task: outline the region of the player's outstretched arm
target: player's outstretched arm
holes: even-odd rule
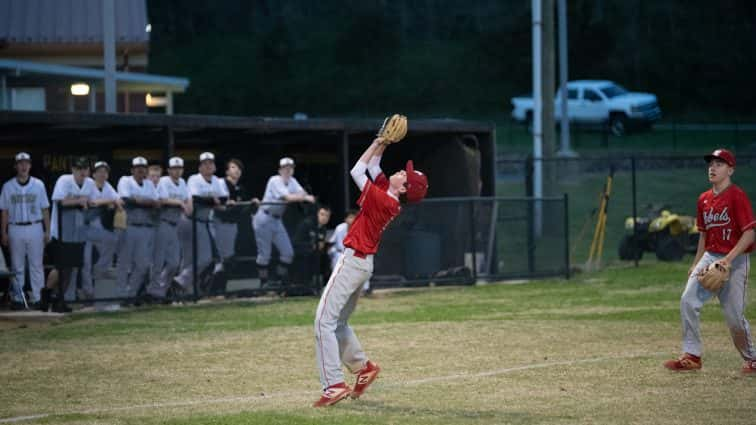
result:
[[[386,148],[387,144],[380,144],[380,146],[376,149],[368,163],[368,172],[374,181],[382,172],[380,165],[382,155]]]
[[[367,181],[367,176],[365,173],[368,167],[368,163],[379,150],[379,148],[381,153],[385,147],[383,144],[383,139],[378,136],[363,153],[357,162],[351,170],[350,173],[353,179],[359,188],[363,190]]]

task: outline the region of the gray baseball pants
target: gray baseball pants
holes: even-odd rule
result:
[[[104,228],[99,219],[94,219],[89,225],[87,241],[84,248],[84,252],[83,265],[80,271],[81,277],[82,290],[90,294],[94,294],[93,275],[97,278],[102,276],[105,271],[109,269],[113,262],[113,258],[116,250],[118,237],[115,232],[109,231]],[[93,264],[93,254],[96,249],[99,256],[97,262]],[[72,282],[76,281],[75,275],[72,275]],[[75,285],[69,285],[70,288]]]
[[[182,252],[178,234],[178,223],[175,225],[161,220],[156,233],[156,240],[154,246],[154,262],[151,272],[150,283],[146,291],[151,295],[160,298],[165,297],[166,293],[174,277],[179,270]]]
[[[273,244],[278,249],[280,262],[287,264],[291,264],[294,256],[293,249],[287,232],[281,219],[264,213],[261,209],[253,216],[252,223],[255,234],[258,253],[256,263],[261,266],[267,266],[270,262],[272,247]]]
[[[32,292],[29,302],[36,302],[40,300],[40,292],[44,285],[43,255],[44,251],[44,232],[42,222],[29,225],[22,225],[8,224],[8,231],[9,244],[12,268],[15,272],[15,278],[11,283],[14,288],[12,297],[15,302],[23,302],[21,296],[25,279],[26,260],[28,257],[30,281]]]
[[[236,223],[231,223],[215,221],[215,232],[217,249],[222,261],[225,261],[234,256],[235,252],[235,243],[238,231]]]
[[[746,292],[747,282],[750,265],[750,258],[748,254],[739,255],[731,264],[731,272],[729,281],[715,294],[705,289],[700,285],[696,276],[698,272],[713,262],[725,256],[706,252],[696,266],[688,281],[681,298],[681,314],[683,337],[683,351],[700,357],[702,353],[702,344],[700,332],[700,311],[705,302],[713,296],[717,295],[734,344],[743,359],[748,360],[756,359],[756,350],[751,339],[750,326],[744,315],[746,304]]]
[[[154,226],[137,226],[130,224],[124,232],[121,246],[118,252],[117,273],[117,286],[120,296],[127,298],[133,298],[148,275],[152,262],[153,249],[155,230]]]
[[[345,381],[342,369],[342,363],[353,373],[359,371],[364,365],[367,359],[360,343],[353,330],[347,323],[349,318],[355,309],[361,293],[361,288],[364,282],[369,279],[373,271],[373,256],[369,255],[365,258],[354,257],[354,250],[347,248],[334,269],[321,297],[316,313],[314,325],[317,366],[319,370],[321,383],[324,389],[330,386]]]
[[[179,224],[178,233],[182,249],[183,257],[182,268],[179,274],[175,279],[184,289],[189,288],[193,283],[193,261],[194,257],[192,239],[192,221],[188,218],[182,218]],[[213,249],[212,247],[214,235],[213,223],[198,220],[196,224],[197,236],[197,271],[198,275],[213,262]]]

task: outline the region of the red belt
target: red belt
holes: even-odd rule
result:
[[[365,259],[369,254],[366,253],[355,249],[350,247],[346,247],[353,250],[353,256],[359,258]]]

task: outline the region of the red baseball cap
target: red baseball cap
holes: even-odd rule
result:
[[[717,149],[710,154],[705,156],[704,159],[708,162],[715,158],[719,159],[727,163],[729,166],[734,167],[736,166],[736,162],[734,154],[728,150],[724,149]]]
[[[421,201],[426,196],[428,185],[427,177],[422,172],[414,170],[413,160],[409,160],[406,165],[407,180],[406,185],[407,190],[406,193],[406,198],[409,203],[416,203]]]

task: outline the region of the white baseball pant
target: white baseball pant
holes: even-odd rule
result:
[[[121,297],[130,298],[135,297],[139,289],[147,276],[152,263],[153,247],[155,232],[155,228],[151,226],[138,226],[130,224],[124,232],[122,243],[118,253],[117,276],[117,286]]]
[[[94,294],[94,290],[93,273],[95,279],[103,276],[104,272],[112,266],[113,260],[117,245],[118,236],[115,232],[109,231],[103,227],[100,219],[96,219],[90,222],[88,230],[87,239],[84,249],[84,255],[82,268],[78,271],[81,273],[81,286],[83,291],[89,294]],[[93,257],[96,250],[98,257],[97,262],[93,264]],[[74,272],[71,277],[72,282],[76,282],[76,273]],[[76,286],[74,285],[69,285],[69,291]],[[65,299],[69,298],[68,292]]]
[[[373,256],[369,255],[365,258],[354,257],[354,250],[347,248],[334,269],[321,298],[317,308],[314,325],[316,345],[316,357],[321,383],[324,389],[330,386],[344,381],[344,375],[341,367],[342,363],[354,374],[364,366],[367,359],[360,343],[353,330],[347,323],[349,318],[355,309],[361,293],[361,288],[364,282],[369,279],[373,271]]]
[[[706,252],[696,266],[688,281],[682,296],[680,305],[683,335],[683,351],[698,356],[702,355],[702,342],[700,332],[700,311],[705,302],[715,295],[717,295],[734,344],[743,359],[748,360],[756,360],[756,350],[751,339],[750,326],[744,315],[746,304],[746,291],[748,275],[750,264],[750,256],[746,254],[741,254],[732,261],[731,266],[730,279],[716,294],[708,291],[699,284],[697,277],[698,272],[713,262],[725,256]]]
[[[8,234],[12,268],[15,272],[13,299],[16,302],[23,302],[20,296],[25,280],[26,258],[28,257],[30,281],[32,291],[31,302],[36,302],[40,300],[40,292],[44,285],[44,272],[43,265],[44,243],[44,232],[42,223],[35,223],[30,225],[21,225],[9,224]]]
[[[261,208],[253,217],[252,221],[258,252],[256,261],[259,266],[267,266],[270,262],[272,247],[274,244],[279,252],[280,263],[291,264],[293,260],[294,254],[290,239],[281,219],[277,218],[265,213]]]
[[[215,239],[218,252],[222,260],[225,261],[232,257],[235,253],[235,243],[238,231],[236,223],[232,223],[216,221],[215,223]]]
[[[192,222],[190,218],[183,218],[179,224],[178,232],[183,254],[182,268],[179,274],[175,279],[183,288],[187,289],[192,285],[193,279],[193,260],[194,256],[192,238]],[[196,224],[197,236],[197,271],[198,275],[212,263],[213,259],[214,227],[212,222],[200,221],[199,219]]]
[[[160,298],[165,297],[166,292],[170,285],[179,268],[181,259],[181,248],[177,228],[178,224],[175,225],[161,220],[157,232],[156,240],[154,244],[154,260],[149,285],[146,291],[151,295]]]

